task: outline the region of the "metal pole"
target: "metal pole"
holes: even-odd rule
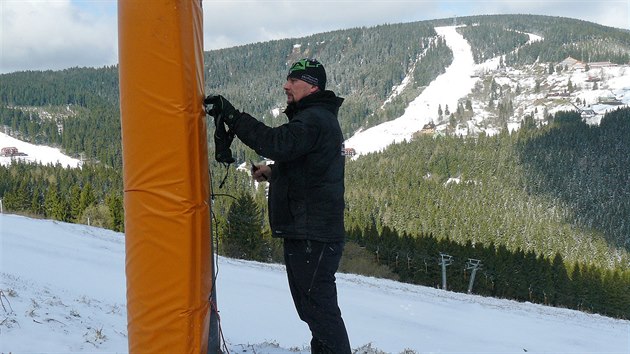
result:
[[[211,258],[211,268],[213,273],[213,277],[211,293],[210,304],[210,321],[209,325],[208,348],[208,354],[218,354],[222,353],[220,349],[220,343],[218,313],[217,297],[216,288],[216,278],[215,267],[214,254]]]
[[[447,290],[447,284],[446,269],[446,265],[443,261],[442,263],[442,288],[443,290]]]
[[[447,290],[447,286],[446,267],[449,266],[452,262],[452,256],[446,254],[440,253],[440,257],[441,257],[439,264],[441,264],[442,268],[442,288],[443,290]]]
[[[471,277],[470,279],[468,288],[467,293],[471,293],[473,287],[476,274],[477,270],[481,269],[481,261],[476,259],[469,259],[467,263],[467,267],[466,268],[467,270],[472,269]]]
[[[475,276],[477,271],[477,268],[473,268],[469,285],[467,292],[469,294],[471,293],[474,283]]]
[[[214,200],[212,194],[209,200],[210,210],[209,217],[210,221],[211,247],[211,254],[210,261],[212,276],[212,286],[210,296],[210,310],[208,344],[208,354],[221,354],[221,341],[219,329],[219,320],[218,309],[217,294],[216,290],[217,282],[216,262],[218,261],[218,237],[217,231],[213,228],[212,217],[212,208],[214,208]],[[212,187],[211,176],[209,176],[210,182],[209,187],[212,192]],[[212,243],[215,239],[217,243],[216,247]]]

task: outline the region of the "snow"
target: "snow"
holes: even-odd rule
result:
[[[5,166],[11,163],[13,159],[20,159],[29,162],[38,162],[44,164],[54,164],[59,163],[65,167],[77,167],[81,166],[81,161],[70,157],[62,153],[59,149],[46,146],[36,145],[21,141],[10,136],[0,132],[0,148],[9,147],[16,147],[20,153],[25,153],[27,156],[20,156],[10,157],[0,156],[0,164]]]
[[[542,38],[541,36],[529,33],[526,34],[529,36],[529,40],[528,43],[531,43],[541,41],[543,40],[543,36]]]
[[[31,353],[127,353],[124,235],[103,229],[0,213],[1,265],[0,353]],[[337,279],[340,305],[353,347],[371,346],[389,353],[399,353],[407,348],[420,353],[542,353],[630,353],[630,322],[576,311],[458,293],[386,280],[347,274],[338,274]],[[292,304],[283,266],[219,257],[217,290],[222,330],[231,353],[308,353],[309,329],[298,318]]]

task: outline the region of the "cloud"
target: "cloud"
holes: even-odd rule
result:
[[[203,4],[204,10],[204,44],[206,49],[215,49],[227,46],[285,38],[296,38],[327,31],[365,26],[374,26],[379,24],[407,22],[430,18],[425,15],[439,13],[437,2],[431,1],[363,0],[321,0],[317,1],[295,0],[290,1],[258,0],[205,0]],[[452,14],[445,14],[446,18]]]
[[[2,0],[1,8],[2,28],[2,50],[0,62],[0,72],[23,70],[61,69],[76,66],[99,66],[117,64],[117,26],[115,16],[105,11],[91,12],[68,0],[44,1],[22,0]]]
[[[528,0],[502,1],[481,1],[472,1],[477,8],[483,9],[483,14],[529,14],[544,15],[564,17],[579,19],[618,28],[630,29],[630,20],[629,16],[630,8],[630,3],[626,0],[540,0],[536,1]]]
[[[206,49],[214,49],[274,39],[301,37],[320,32],[364,26],[374,26],[379,24],[396,23],[475,15],[498,14],[535,14],[576,18],[620,28],[630,29],[630,5],[627,0],[489,0],[323,0],[316,1],[297,0],[204,0],[204,44]]]
[[[536,14],[577,18],[619,28],[630,29],[630,3],[625,0],[396,0],[203,0],[204,22],[204,48],[208,50],[284,38],[297,38],[323,32],[356,27],[475,15],[496,14]],[[117,0],[0,0],[1,34],[0,73],[22,70],[33,70],[60,69],[78,66],[98,67],[117,64]],[[142,0],[149,4],[155,0]]]

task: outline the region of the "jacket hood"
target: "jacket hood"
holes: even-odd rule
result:
[[[296,103],[290,103],[285,110],[284,113],[291,119],[295,113],[312,106],[321,106],[330,111],[336,115],[345,98],[336,96],[335,92],[328,90],[318,91],[303,98]]]

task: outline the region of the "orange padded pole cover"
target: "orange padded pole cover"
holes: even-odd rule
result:
[[[118,0],[119,33],[120,94],[123,152],[128,328],[129,353],[207,353],[210,311],[208,301],[211,291],[211,246],[209,225],[208,184],[208,168],[205,114],[203,110],[203,53],[201,0]]]

